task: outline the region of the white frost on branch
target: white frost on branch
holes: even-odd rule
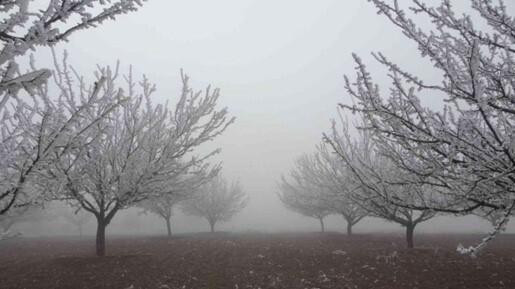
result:
[[[194,150],[204,143],[217,137],[235,120],[228,115],[227,108],[218,109],[217,104],[220,94],[219,90],[208,87],[204,90],[195,91],[189,87],[189,77],[181,72],[182,80],[182,90],[173,108],[167,103],[154,103],[152,99],[156,91],[155,86],[144,75],[139,82],[134,77],[131,70],[125,75],[120,75],[118,65],[114,67],[99,67],[96,73],[97,81],[103,80],[103,84],[98,89],[99,98],[104,101],[98,104],[98,109],[89,109],[83,117],[83,122],[90,123],[94,120],[99,119],[89,130],[75,138],[74,145],[66,156],[60,158],[58,163],[47,171],[47,177],[55,179],[61,186],[56,189],[55,198],[68,201],[74,205],[94,215],[97,221],[97,254],[101,255],[105,254],[105,229],[119,211],[136,205],[141,202],[175,192],[179,178],[200,168],[205,170],[205,162],[220,150],[215,150],[200,156],[194,156]],[[75,73],[78,82],[76,86],[71,85],[67,91],[69,97],[81,97],[84,86],[83,77]],[[108,117],[100,117],[96,114],[120,99],[123,99],[122,105],[112,108]]]
[[[206,219],[210,226],[211,232],[214,232],[215,226],[218,222],[224,222],[228,221],[247,206],[249,199],[238,182],[230,183],[220,175],[217,176],[200,187],[193,198],[187,201],[183,205],[183,210],[186,214],[201,217]]]
[[[68,37],[76,31],[97,26],[109,19],[113,19],[119,15],[134,11],[145,1],[139,0],[109,0],[105,1],[91,0],[48,0],[44,1],[24,0],[0,1],[0,14],[2,18],[0,26],[0,157],[3,161],[0,165],[0,215],[7,213],[11,208],[32,203],[40,194],[30,187],[41,182],[35,179],[40,170],[53,163],[70,148],[75,137],[83,132],[94,123],[84,123],[82,118],[84,113],[91,109],[100,110],[96,115],[102,116],[101,108],[109,112],[109,107],[96,107],[99,101],[96,94],[103,81],[101,77],[94,87],[84,88],[80,97],[67,94],[67,88],[71,83],[70,75],[63,77],[62,72],[55,72],[58,91],[55,97],[49,96],[47,82],[53,73],[47,68],[36,69],[32,58],[27,72],[21,72],[18,63],[23,57],[28,61],[27,52],[39,46],[51,46],[61,41],[67,41]],[[68,69],[64,63],[63,70]]]
[[[354,99],[354,105],[341,105],[344,109],[362,114],[364,120],[361,129],[369,132],[378,149],[396,168],[405,173],[389,176],[387,182],[410,185],[416,183],[427,188],[432,193],[414,203],[410,198],[398,198],[395,202],[401,206],[422,211],[430,210],[460,215],[475,213],[484,209],[501,211],[506,216],[499,224],[504,224],[512,213],[515,196],[515,82],[515,20],[502,1],[480,0],[469,0],[477,15],[460,15],[454,12],[451,1],[443,0],[437,7],[431,7],[419,0],[412,0],[408,3],[395,0],[370,0],[376,7],[379,13],[387,18],[409,39],[417,44],[420,56],[430,60],[433,68],[441,72],[444,80],[440,83],[429,83],[391,61],[381,53],[373,53],[374,58],[381,64],[388,68],[391,85],[388,90],[382,90],[374,81],[361,58],[355,55],[356,75],[353,80],[346,76],[346,90]],[[422,106],[421,93],[428,95],[443,95],[446,106],[439,112]],[[421,16],[431,20],[432,28],[421,28],[417,23]],[[488,23],[488,29],[480,30],[476,25],[476,16]],[[494,227],[494,234],[490,234],[482,243],[487,243],[505,226],[499,225]],[[409,6],[407,11],[403,5]],[[472,253],[478,252],[463,250]]]

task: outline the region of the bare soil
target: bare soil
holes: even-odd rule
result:
[[[350,237],[338,233],[315,234],[237,234],[217,233],[182,235],[171,239],[154,237],[111,237],[108,241],[108,257],[94,257],[94,239],[34,239],[24,238],[0,243],[0,289],[63,288],[112,288],[129,289],[150,288],[154,289],[189,288],[195,289],[208,288],[310,288],[336,288],[340,289],[351,288],[398,288],[459,289],[515,288],[515,236],[509,235],[501,236],[478,259],[460,255],[455,251],[459,241],[466,245],[477,241],[482,237],[475,235],[416,235],[416,249],[409,250],[404,248],[404,241],[401,235],[358,235]]]

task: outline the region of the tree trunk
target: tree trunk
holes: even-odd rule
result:
[[[324,233],[325,231],[325,227],[324,223],[323,218],[319,218],[321,228],[321,232]]]
[[[167,236],[170,238],[172,235],[171,225],[171,221],[170,218],[165,218],[166,222],[167,230]]]
[[[347,221],[347,235],[350,236],[352,235],[352,231],[353,223],[351,221]]]
[[[96,255],[99,256],[105,256],[106,249],[105,246],[105,233],[107,225],[106,221],[102,219],[97,219],[97,224],[96,245]]]
[[[414,237],[413,239],[415,226],[414,224],[410,224],[406,226],[406,235],[407,247],[411,249],[412,248],[414,248]]]
[[[215,232],[215,222],[209,221],[210,227],[210,232],[213,233]]]

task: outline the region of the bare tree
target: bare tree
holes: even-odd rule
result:
[[[346,164],[352,175],[354,186],[352,197],[356,202],[360,203],[362,208],[368,211],[370,215],[397,223],[406,228],[406,240],[408,248],[414,248],[414,230],[417,225],[434,217],[436,213],[432,210],[417,210],[401,206],[390,200],[401,198],[414,204],[418,204],[426,199],[426,187],[419,184],[393,183],[388,181],[390,177],[405,173],[394,166],[377,149],[366,131],[362,131],[357,139],[351,139],[347,122],[342,120],[342,134],[337,131],[336,124],[333,124],[332,134],[324,137],[332,146],[336,152]],[[406,180],[412,176],[405,176]]]
[[[161,197],[151,198],[147,200],[142,202],[140,206],[144,208],[144,213],[150,212],[156,215],[161,218],[165,221],[167,231],[167,235],[169,238],[172,237],[172,226],[171,219],[173,215],[173,210],[179,203],[188,198],[184,194],[171,192],[169,192]]]
[[[327,197],[326,188],[316,184],[306,177],[306,170],[310,170],[312,164],[309,155],[305,155],[298,159],[297,159],[295,168],[290,171],[290,180],[283,176],[279,185],[279,198],[285,207],[304,216],[311,217],[319,220],[321,232],[325,232],[324,218],[335,212]]]
[[[200,187],[196,195],[193,199],[186,201],[183,206],[183,211],[189,215],[205,218],[209,222],[211,232],[215,232],[215,225],[219,222],[225,222],[230,220],[235,215],[245,208],[248,202],[248,197],[237,182],[229,184],[221,175],[219,175]]]
[[[220,170],[220,166],[209,168],[207,163],[203,167],[191,169],[186,173],[178,176],[176,182],[171,186],[171,190],[164,193],[158,196],[153,196],[142,202],[138,206],[144,209],[143,213],[149,212],[154,214],[161,218],[165,221],[168,237],[172,237],[172,228],[171,220],[174,208],[180,203],[193,197],[198,188],[210,180],[218,174]]]
[[[317,147],[317,151],[312,154],[306,154],[296,160],[294,169],[290,173],[292,181],[289,183],[283,178],[281,188],[283,193],[280,197],[287,206],[293,209],[294,206],[313,207],[309,210],[304,207],[304,213],[317,218],[324,217],[328,214],[336,213],[341,215],[346,220],[347,224],[346,230],[348,235],[352,235],[352,227],[367,215],[367,211],[362,209],[349,195],[350,191],[348,179],[348,174],[345,163],[336,155],[328,150],[326,146],[322,144]],[[316,211],[319,211],[314,215],[312,214]]]
[[[51,173],[56,178],[64,180],[65,184],[57,196],[95,215],[97,222],[96,252],[99,257],[105,255],[105,236],[106,228],[118,211],[132,206],[153,196],[160,196],[170,191],[177,176],[187,172],[189,168],[201,165],[205,160],[220,150],[215,150],[202,157],[192,157],[191,153],[197,147],[221,134],[234,119],[228,117],[227,109],[216,110],[216,105],[219,95],[219,89],[212,90],[208,87],[205,91],[194,92],[188,85],[189,77],[182,73],[183,89],[176,105],[172,110],[167,104],[154,105],[150,99],[156,88],[144,76],[137,86],[130,71],[124,78],[126,82],[126,101],[108,117],[97,123],[94,130],[78,139],[72,155],[62,159]],[[99,92],[107,99],[116,99],[121,91],[118,87],[118,66],[114,69],[107,67],[98,69],[96,76],[105,75],[105,82]],[[72,87],[80,95],[84,86]],[[88,117],[97,118],[93,111]]]
[[[36,197],[36,191],[43,190],[30,188],[40,182],[33,180],[40,170],[59,159],[68,149],[77,135],[82,133],[97,120],[91,118],[89,123],[84,121],[83,114],[100,102],[97,89],[102,85],[103,79],[99,79],[97,83],[81,96],[69,95],[65,92],[66,82],[61,78],[55,81],[59,91],[56,97],[50,97],[46,83],[53,73],[48,69],[37,69],[32,60],[27,72],[21,72],[17,61],[26,56],[28,50],[32,50],[39,46],[48,46],[67,40],[68,36],[79,30],[94,27],[121,14],[136,10],[142,2],[138,0],[106,1],[83,0],[79,1],[57,0],[43,1],[14,0],[12,1],[0,1],[0,12],[3,17],[0,27],[0,155],[2,161],[0,165],[0,215],[6,214],[13,207],[30,204]],[[108,107],[104,106],[105,112],[109,111]],[[96,116],[105,116],[101,112]]]
[[[459,14],[454,12],[449,0],[442,1],[438,7],[430,7],[418,0],[412,0],[409,11],[404,11],[397,1],[372,0],[379,12],[392,22],[407,37],[418,45],[420,55],[429,59],[433,67],[442,73],[443,80],[439,83],[427,83],[420,78],[401,68],[381,53],[373,54],[376,60],[389,69],[392,82],[387,98],[374,81],[360,58],[355,55],[357,78],[352,82],[346,77],[347,92],[355,98],[355,105],[342,107],[363,113],[365,120],[364,127],[371,131],[374,139],[395,166],[411,175],[411,180],[400,180],[393,175],[392,182],[420,183],[428,186],[439,196],[418,204],[408,203],[404,197],[396,200],[399,204],[421,210],[429,209],[456,214],[469,214],[482,208],[498,210],[503,216],[496,224],[492,232],[477,246],[460,251],[474,255],[499,232],[504,230],[515,206],[514,190],[515,172],[514,118],[515,112],[514,92],[515,54],[515,21],[502,1],[471,0],[472,7],[477,13],[477,17],[488,25],[487,29],[479,30],[476,25],[476,16]],[[421,105],[420,94],[443,96],[445,106],[442,111],[434,111]],[[417,25],[417,20],[423,16],[432,21],[433,27],[425,30]]]
[[[143,0],[127,0],[109,1],[81,0],[77,1],[59,0],[34,1],[30,0],[14,0],[10,1],[0,1],[0,11],[5,18],[0,29],[0,40],[2,44],[0,63],[1,66],[19,56],[24,55],[28,50],[38,46],[46,46],[55,44],[61,41],[67,41],[68,37],[77,31],[98,26],[107,20],[111,20],[122,14],[137,10],[138,6],[142,5]],[[11,85],[5,81],[14,82],[8,79],[2,79],[2,88]]]
[[[320,186],[327,188],[327,193],[324,197],[328,202],[334,212],[341,215],[345,220],[347,224],[346,230],[348,235],[352,235],[352,228],[355,225],[369,214],[367,210],[363,209],[361,205],[353,199],[352,194],[353,187],[352,174],[348,169],[345,163],[341,158],[325,145],[318,145],[317,152],[314,156],[312,168],[304,171],[311,171],[310,178],[312,180]]]
[[[62,74],[70,72],[68,70],[60,71],[56,61],[55,83],[59,93],[55,101],[50,98],[48,85],[44,83],[37,87],[33,87],[33,93],[29,99],[17,98],[4,98],[4,102],[0,104],[0,113],[4,114],[0,120],[1,133],[0,152],[3,161],[0,167],[0,216],[14,207],[31,204],[41,195],[37,192],[46,192],[46,180],[38,178],[45,169],[68,153],[75,144],[76,139],[87,131],[97,122],[108,115],[122,100],[114,99],[108,103],[97,93],[104,80],[101,76],[91,87],[84,88],[80,99],[69,93],[66,88],[70,81]],[[91,118],[86,121],[84,116],[92,110],[96,110],[96,118]],[[102,101],[104,105],[99,106]]]
[[[48,69],[34,69],[27,73],[21,74],[15,61],[16,57],[25,55],[27,51],[39,46],[50,46],[62,41],[67,41],[69,36],[77,31],[97,26],[110,19],[114,19],[119,15],[134,11],[143,4],[141,0],[130,0],[108,1],[84,0],[77,1],[59,0],[38,1],[24,0],[14,0],[12,1],[0,1],[0,13],[5,16],[0,27],[0,42],[2,46],[0,53],[0,95],[3,101],[12,96],[19,90],[34,88],[47,80],[51,74]]]

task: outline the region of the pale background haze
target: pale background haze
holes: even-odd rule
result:
[[[330,119],[336,116],[336,103],[351,101],[343,89],[343,74],[354,75],[351,53],[357,52],[381,82],[387,83],[382,68],[375,63],[370,53],[380,51],[404,67],[436,82],[439,76],[425,60],[420,60],[415,47],[385,18],[377,15],[373,5],[363,0],[279,0],[192,0],[188,1],[150,0],[137,12],[122,16],[97,28],[74,34],[69,43],[58,46],[58,50],[67,49],[70,54],[70,63],[83,75],[91,75],[96,65],[115,64],[119,59],[124,71],[132,64],[136,77],[144,73],[157,85],[156,102],[175,101],[180,89],[180,68],[191,76],[193,88],[203,88],[209,84],[221,88],[220,105],[228,107],[237,120],[222,136],[201,150],[218,147],[224,149],[215,159],[223,162],[225,177],[239,180],[251,199],[249,206],[231,222],[217,226],[221,230],[248,230],[271,231],[298,230],[305,231],[318,230],[318,221],[300,216],[284,209],[276,196],[277,188],[276,184],[282,174],[287,173],[296,157],[312,151],[321,140],[322,133],[330,128]],[[108,230],[112,233],[164,233],[161,220],[150,216],[137,216],[138,209],[118,213]],[[486,222],[475,218],[451,218],[443,217],[421,225],[419,231],[453,231],[483,232],[489,228]],[[208,230],[207,223],[200,219],[179,215],[174,220],[174,232]],[[400,226],[370,219],[354,227],[357,232],[385,231],[401,231]],[[334,216],[327,221],[328,230],[343,231],[345,225],[341,217]],[[50,63],[49,50],[38,49],[37,58],[42,66]],[[440,105],[439,98],[428,96],[423,102],[436,108]],[[465,9],[470,1],[456,1],[459,9]]]

